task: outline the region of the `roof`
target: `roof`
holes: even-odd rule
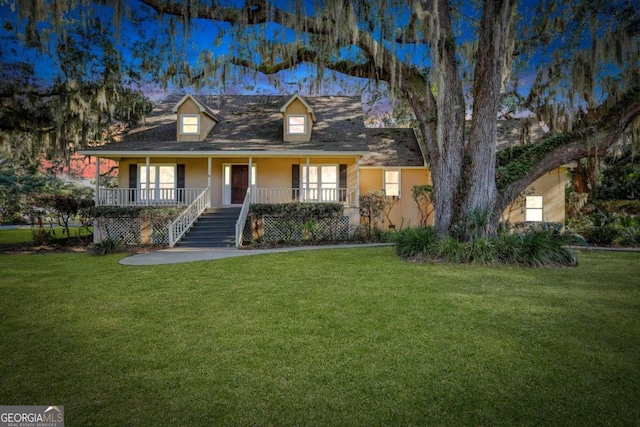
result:
[[[361,97],[338,96],[305,97],[305,103],[314,113],[316,118],[310,142],[283,142],[282,106],[296,98],[288,96],[264,95],[223,95],[191,96],[200,106],[207,108],[219,120],[204,141],[194,142],[176,141],[177,118],[174,107],[188,98],[180,95],[170,95],[158,104],[140,125],[131,130],[120,142],[114,142],[88,150],[84,150],[83,154],[110,156],[146,153],[174,155],[185,154],[220,155],[234,152],[273,155],[281,154],[303,153],[307,155],[329,153],[357,154],[362,156],[361,164],[369,166],[424,166],[424,159],[414,132],[410,129],[392,128],[367,128],[364,124]]]

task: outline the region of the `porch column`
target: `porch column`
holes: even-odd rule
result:
[[[310,160],[308,156],[306,159],[306,185],[306,189],[303,188],[303,189],[305,196],[305,201],[309,201],[310,177]]]
[[[359,160],[360,159],[356,158],[356,187],[355,198],[356,196],[355,205],[358,209],[359,207],[359,201],[360,181],[360,177]]]
[[[208,156],[207,167],[207,193],[208,191],[207,200],[207,207],[211,207],[211,193],[212,171],[212,158]]]
[[[249,157],[248,166],[248,175],[249,173],[248,182],[248,187],[251,188],[251,201],[253,204],[255,195],[254,193],[255,191],[253,187],[254,186],[253,179],[253,172],[252,157]]]
[[[94,202],[95,206],[99,206],[99,198],[100,196],[99,191],[100,187],[99,183],[100,171],[100,157],[96,157],[96,162],[95,183],[95,198]]]
[[[146,187],[147,185],[146,192],[146,204],[149,205],[150,203],[150,157],[146,157]],[[155,184],[154,187],[155,189]]]

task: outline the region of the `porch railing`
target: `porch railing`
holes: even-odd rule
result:
[[[115,206],[119,207],[132,206],[142,206],[147,205],[154,206],[158,205],[167,206],[187,206],[194,202],[201,194],[206,189],[200,188],[161,188],[157,189],[123,188],[98,188],[96,196],[96,206]]]
[[[200,193],[178,217],[168,225],[169,245],[172,248],[189,229],[205,209],[210,206],[210,188],[202,189]]]
[[[235,238],[236,247],[238,248],[242,245],[243,233],[250,206],[252,199],[252,188],[250,185],[247,189],[241,210],[238,219],[236,223]]]
[[[254,188],[255,192],[252,198],[252,203],[281,203],[304,202],[333,202],[353,206],[357,205],[357,192],[355,188],[324,188],[320,189],[308,188]]]

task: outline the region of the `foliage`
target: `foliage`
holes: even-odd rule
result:
[[[93,206],[88,209],[87,215],[92,218],[140,218],[152,220],[155,219],[162,219],[171,220],[181,213],[183,209],[179,207],[138,206],[115,207],[111,206]]]
[[[94,206],[94,201],[92,195],[92,190],[83,187],[71,186],[66,186],[57,189],[54,193],[43,194],[38,196],[35,201],[36,206],[49,211],[51,215],[57,219],[59,225],[63,227],[63,233],[70,237],[69,221],[78,217],[81,213]]]
[[[419,228],[410,228],[402,230],[395,234],[392,240],[395,244],[397,254],[401,257],[407,259],[422,259],[427,258],[437,253],[438,240],[433,227],[421,227]]]
[[[471,239],[463,240],[451,235],[437,237],[432,227],[427,227],[403,230],[395,236],[396,252],[403,259],[433,261],[440,260],[460,264],[464,263],[484,265],[516,265],[530,267],[565,267],[578,265],[577,253],[571,246],[586,244],[581,236],[571,231],[562,231],[561,227],[548,224],[535,224],[528,228],[516,230],[512,232],[503,232],[493,237],[474,234]]]
[[[344,205],[337,203],[283,203],[279,204],[251,204],[248,212],[257,216],[257,217],[272,216],[280,217],[286,219],[302,218],[305,222],[311,219],[317,219],[337,217],[342,215],[344,211]]]
[[[626,166],[609,166],[604,168],[601,179],[596,188],[596,198],[602,200],[637,200],[640,196],[640,166],[634,165],[628,165]]]
[[[412,188],[412,197],[416,204],[420,213],[420,226],[425,228],[428,224],[428,221],[434,210],[434,190],[432,185],[414,185]]]
[[[108,238],[100,241],[91,245],[88,249],[88,253],[101,256],[124,251],[124,245],[117,239]]]
[[[387,197],[383,191],[372,191],[366,194],[361,194],[359,198],[360,218],[364,223],[365,241],[384,241],[385,230],[381,229],[381,224],[385,224],[385,217],[389,222],[390,228],[395,228],[390,219],[390,212],[399,200],[395,197]]]
[[[621,213],[598,209],[586,215],[570,218],[568,222],[568,228],[584,236],[585,240],[591,245],[598,246],[640,246],[640,216],[627,213],[623,211]]]

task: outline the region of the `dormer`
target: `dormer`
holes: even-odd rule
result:
[[[177,141],[203,141],[208,135],[211,130],[220,119],[210,108],[190,94],[186,94],[174,107],[173,112],[177,114],[177,124],[176,137]]]
[[[308,142],[311,138],[312,126],[316,119],[312,108],[303,98],[296,94],[283,106],[280,110],[283,115],[283,140],[287,142]]]

